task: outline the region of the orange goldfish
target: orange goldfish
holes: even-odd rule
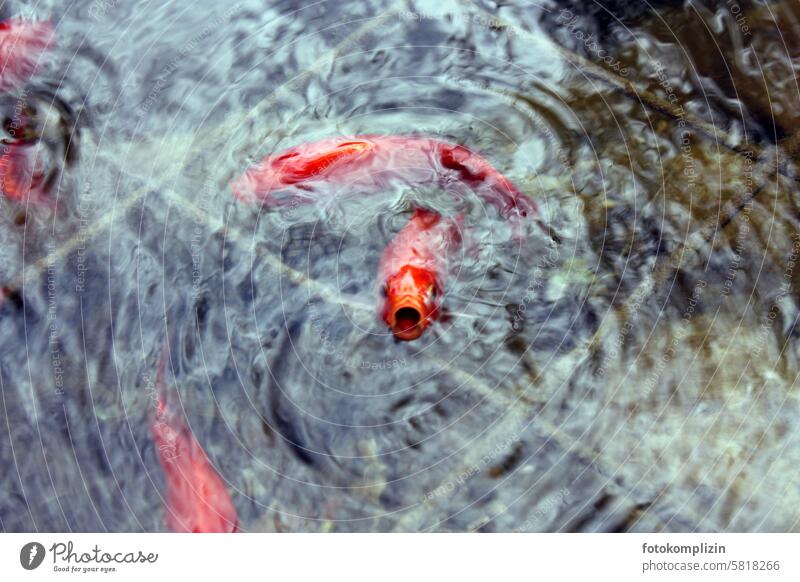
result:
[[[380,312],[381,318],[392,331],[397,339],[407,341],[419,338],[425,330],[440,314],[440,304],[443,294],[449,253],[453,252],[461,239],[457,221],[443,218],[433,211],[417,208],[406,225],[387,246],[380,261],[378,279],[383,302]]]
[[[7,92],[23,84],[35,73],[43,55],[54,43],[55,39],[54,26],[49,22],[32,22],[17,18],[12,18],[0,22],[0,92]]]
[[[236,197],[245,201],[259,201],[267,207],[279,206],[284,203],[274,195],[279,191],[294,190],[298,195],[292,200],[309,201],[308,193],[324,183],[335,183],[367,186],[377,193],[382,190],[389,175],[400,178],[411,184],[431,184],[446,185],[453,179],[474,188],[475,192],[497,208],[501,215],[512,222],[515,232],[519,231],[522,219],[537,213],[537,206],[485,159],[463,146],[424,137],[365,135],[352,137],[336,137],[299,145],[267,157],[246,171],[244,175],[230,183]]]
[[[25,82],[34,74],[44,52],[52,46],[55,36],[52,24],[48,22],[30,22],[16,18],[0,21],[0,94],[17,88]],[[14,139],[3,140],[0,155],[0,190],[7,198],[17,201],[27,201],[30,193],[37,199],[44,185],[45,179],[40,152],[34,143],[37,139],[27,139],[28,112],[22,108],[8,128]]]
[[[228,533],[238,531],[238,517],[224,482],[213,466],[204,450],[183,421],[167,404],[167,390],[164,378],[166,357],[162,356],[157,374],[156,385],[157,398],[156,409],[151,426],[151,433],[166,480],[166,522],[169,529],[174,532],[203,533],[217,532]]]
[[[493,206],[510,222],[515,238],[521,240],[526,220],[535,216],[539,210],[535,204],[486,160],[465,147],[425,137],[365,135],[352,137],[336,137],[299,145],[266,157],[230,184],[237,199],[251,202],[256,201],[267,207],[278,207],[290,200],[293,204],[313,201],[313,193],[327,184],[358,186],[374,192],[383,191],[388,178],[401,179],[410,184],[447,186],[454,180],[469,187]],[[382,296],[380,316],[398,340],[416,340],[439,314],[447,267],[447,257],[461,242],[460,228],[461,218],[447,219],[433,211],[417,208],[408,223],[388,245],[380,262],[378,280]],[[288,191],[293,195],[289,198],[281,198],[276,194]]]
[[[0,191],[8,198],[15,201],[22,202],[31,199],[36,200],[40,199],[46,180],[41,154],[36,143],[14,142],[3,142],[0,146]]]

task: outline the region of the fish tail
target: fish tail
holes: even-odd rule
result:
[[[200,533],[205,532],[236,532],[239,528],[239,519],[224,482],[214,468],[206,452],[180,417],[172,412],[168,405],[167,370],[169,351],[165,341],[156,371],[156,409],[151,426],[153,440],[166,482],[165,516],[167,528],[174,532]]]

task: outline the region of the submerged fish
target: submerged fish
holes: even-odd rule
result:
[[[20,96],[12,118],[6,119],[6,129],[13,139],[3,139],[0,148],[0,190],[6,198],[20,202],[39,200],[46,181],[40,148],[36,144],[38,136],[32,135],[30,128],[31,113]],[[0,93],[8,92],[24,84],[35,72],[45,51],[54,44],[55,34],[52,24],[48,22],[31,22],[16,18],[0,21]]]
[[[151,426],[151,433],[166,480],[166,522],[169,529],[174,532],[202,533],[219,532],[228,533],[238,531],[238,517],[224,482],[211,463],[206,453],[183,421],[167,404],[167,390],[165,380],[166,357],[162,356],[156,379],[156,409]]]
[[[406,225],[387,246],[380,261],[378,279],[383,300],[380,315],[397,339],[409,341],[419,338],[425,330],[440,314],[440,304],[443,294],[449,255],[455,251],[461,240],[458,220],[442,218],[438,213],[417,207]]]
[[[0,21],[0,92],[7,92],[18,87],[27,81],[35,72],[41,61],[43,54],[55,43],[55,33],[53,25],[48,21],[38,22],[27,21],[19,17]]]
[[[331,192],[321,188],[332,183],[376,193],[382,191],[388,179],[401,179],[410,184],[447,186],[455,180],[467,186],[493,206],[511,223],[515,238],[521,239],[526,219],[537,215],[537,206],[486,160],[463,146],[423,137],[365,135],[352,137],[336,137],[300,145],[266,157],[230,184],[236,198],[270,207],[313,202],[316,191]],[[434,211],[417,208],[408,223],[388,245],[380,262],[378,281],[384,299],[380,308],[380,316],[399,340],[416,340],[439,314],[447,267],[447,256],[461,243],[460,218],[444,218]],[[288,197],[278,195],[287,191],[292,195]]]
[[[366,186],[375,192],[381,192],[388,177],[399,178],[410,184],[436,185],[445,186],[455,180],[471,188],[512,222],[515,232],[521,228],[520,219],[536,213],[536,205],[485,159],[463,146],[424,137],[366,135],[351,137],[336,137],[299,145],[289,149],[266,157],[230,184],[234,194],[243,201],[259,201],[270,208],[287,203],[276,195],[279,191],[294,190],[292,201],[309,202],[313,200],[307,193],[326,183],[333,182],[351,187]]]
[[[6,198],[19,202],[24,202],[30,200],[37,201],[41,200],[46,181],[46,174],[39,145],[35,143],[15,142],[4,141],[0,147],[0,190]]]

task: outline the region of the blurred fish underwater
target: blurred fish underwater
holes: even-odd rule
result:
[[[798,205],[800,7],[793,0],[584,1],[445,1],[127,3],[105,0],[10,2],[0,8],[0,111],[4,120],[0,199],[0,467],[0,527],[4,532],[157,531],[800,531],[800,443],[799,406],[800,209]],[[366,135],[421,136],[476,151],[537,209],[536,220],[523,222],[524,236],[467,180],[418,180],[419,165],[407,169],[416,179],[383,181],[367,196],[356,182],[338,181],[331,196],[309,203],[255,204],[236,199],[229,186],[268,155],[329,138]],[[379,316],[376,278],[383,253],[417,208],[457,217],[468,242],[453,250],[441,299],[448,312],[413,341],[398,341]]]

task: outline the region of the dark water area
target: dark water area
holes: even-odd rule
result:
[[[1,531],[164,531],[165,480],[150,433],[156,368],[167,352],[167,382],[186,423],[225,483],[244,531],[800,531],[799,349],[800,231],[798,200],[800,7],[791,0],[659,2],[264,2],[134,3],[96,0],[4,4],[0,16],[52,21],[58,41],[27,85],[0,97],[0,111],[10,119],[21,102],[34,109],[40,152],[53,177],[43,205],[0,198],[0,484]],[[468,192],[460,202],[435,187],[394,184],[370,195],[344,188],[324,202],[271,210],[235,200],[228,184],[266,154],[332,136],[362,134],[422,135],[465,145],[486,158],[539,206],[539,218],[518,241],[499,212]],[[453,255],[443,304],[449,314],[412,342],[397,342],[377,315],[376,279],[381,252],[405,223],[415,202],[447,215],[462,211],[471,243]]]

